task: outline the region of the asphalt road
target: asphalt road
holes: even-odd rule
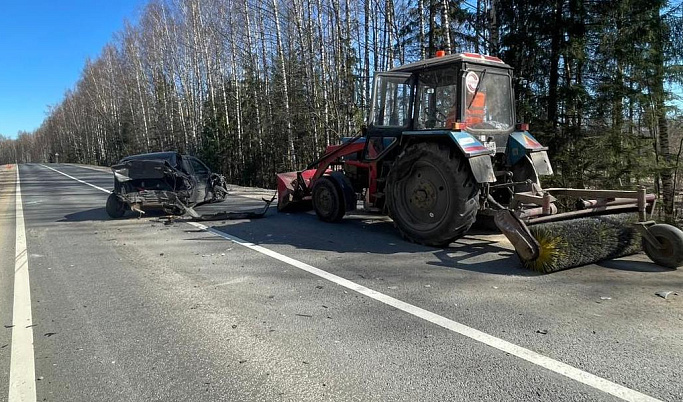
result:
[[[511,400],[596,401],[657,399],[683,401],[683,270],[669,270],[653,265],[643,254],[541,276],[520,269],[508,243],[500,235],[472,234],[442,250],[401,241],[388,218],[359,214],[346,217],[341,224],[325,224],[309,213],[279,214],[273,207],[264,219],[210,222],[201,225],[179,222],[165,226],[156,214],[112,220],[105,213],[106,190],[113,187],[110,173],[71,165],[48,165],[72,178],[36,163],[19,166],[30,279],[35,393],[37,401],[504,401]],[[16,167],[0,166],[0,322],[0,401],[9,393],[15,363],[28,361],[30,353],[11,357],[18,290],[14,288],[16,243]],[[206,210],[259,208],[258,193],[237,188],[225,203],[200,208]],[[664,299],[654,294],[659,291],[679,292]]]

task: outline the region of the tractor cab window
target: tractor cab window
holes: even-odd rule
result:
[[[390,74],[378,74],[375,79],[375,88],[373,100],[372,120],[371,124],[375,126],[396,127],[408,127],[411,117],[411,105],[412,85],[411,74],[395,73]]]
[[[464,72],[462,77],[464,90],[462,114],[462,120],[466,125],[468,130],[489,130],[505,131],[513,128],[513,117],[511,83],[510,76],[493,70],[485,68],[479,71],[472,70]]]
[[[458,82],[459,76],[455,68],[452,67],[421,73],[418,80],[418,112],[416,124],[416,129],[431,129],[452,127],[457,118]]]

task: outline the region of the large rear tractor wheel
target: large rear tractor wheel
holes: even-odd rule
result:
[[[670,268],[677,268],[683,265],[683,232],[675,226],[664,224],[655,224],[647,229],[663,246],[662,250],[657,248],[645,239],[643,239],[643,248],[647,256],[658,265]]]
[[[121,201],[119,199],[114,193],[111,193],[108,198],[106,204],[106,211],[109,216],[114,219],[121,218],[125,213],[125,204]]]
[[[387,182],[387,203],[389,214],[404,237],[417,243],[438,247],[447,245],[467,232],[475,221],[479,206],[478,195],[480,185],[476,182],[466,159],[448,145],[432,143],[419,143],[409,147],[398,157],[389,174]]]
[[[345,214],[345,205],[342,193],[333,179],[327,176],[323,176],[316,180],[312,190],[312,203],[315,211],[320,220],[327,222],[340,222]]]

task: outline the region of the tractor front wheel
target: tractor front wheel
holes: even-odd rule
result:
[[[312,203],[315,211],[320,220],[327,222],[340,222],[345,214],[345,206],[343,197],[341,192],[334,180],[327,176],[321,176],[315,183],[312,190]]]
[[[479,206],[478,197],[480,185],[475,181],[468,162],[458,151],[447,145],[434,143],[418,143],[407,148],[398,158],[392,167],[387,180],[387,203],[390,216],[403,236],[414,242],[437,247],[447,245],[467,232],[475,221]]]

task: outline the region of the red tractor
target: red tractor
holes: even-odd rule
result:
[[[462,53],[419,61],[376,74],[368,125],[357,136],[344,139],[341,145],[328,146],[325,154],[302,171],[278,174],[278,210],[282,211],[311,206],[322,221],[338,222],[362,200],[366,209],[389,214],[404,237],[418,243],[433,246],[444,246],[466,233],[474,223],[478,214],[495,216],[496,224],[511,241],[524,263],[537,263],[536,269],[548,271],[569,266],[575,262],[557,261],[559,254],[563,259],[570,245],[555,241],[549,246],[528,228],[535,224],[562,221],[570,222],[562,229],[575,235],[576,223],[586,226],[579,218],[595,216],[602,220],[606,212],[639,212],[635,222],[618,225],[613,235],[625,239],[622,227],[628,232],[628,239],[617,243],[617,249],[596,253],[595,259],[610,258],[632,252],[635,241],[640,246],[641,236],[651,249],[663,250],[668,248],[671,259],[661,265],[680,265],[683,261],[683,232],[667,225],[665,230],[648,230],[654,222],[644,222],[648,210],[652,208],[655,197],[640,191],[541,189],[539,176],[553,174],[546,150],[527,130],[527,124],[516,124],[512,80],[512,68],[497,57],[468,53]],[[559,213],[555,203],[557,196],[578,198],[576,210]]]

